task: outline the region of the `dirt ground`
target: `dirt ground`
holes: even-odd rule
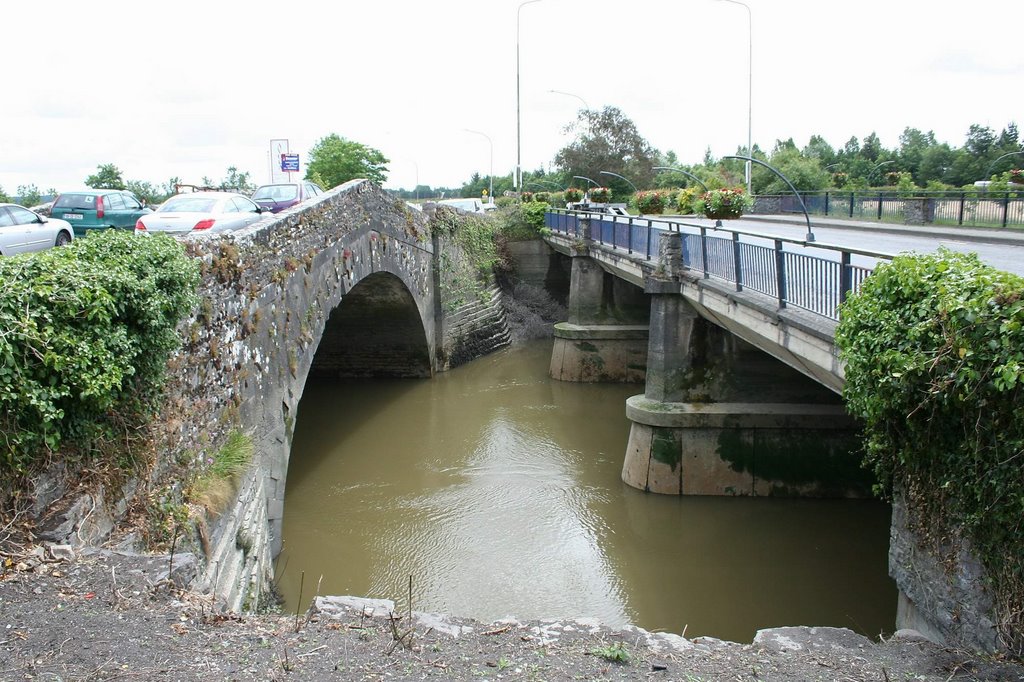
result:
[[[763,632],[753,645],[693,639],[629,628],[620,631],[584,622],[492,623],[395,613],[394,606],[356,606],[326,597],[306,614],[243,616],[218,612],[207,598],[184,592],[165,580],[169,558],[130,556],[96,549],[81,553],[39,548],[29,557],[0,557],[0,680],[411,680],[415,679],[598,680],[778,680],[867,681],[1024,680],[1024,667],[944,649],[911,637],[874,643],[849,631],[826,628],[787,628]]]

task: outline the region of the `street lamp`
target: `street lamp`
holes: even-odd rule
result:
[[[520,3],[517,9],[516,30],[516,125],[517,129],[516,134],[516,144],[517,148],[515,188],[517,193],[521,192],[521,134],[520,111],[520,51],[519,47],[520,29],[520,17],[521,9],[526,5],[542,1],[540,0],[526,0]]]
[[[1014,151],[1002,155],[996,158],[989,166],[982,180],[988,180],[991,176],[991,170],[995,167],[996,163],[1002,159],[1010,156],[1024,154],[1024,151]]]
[[[872,176],[877,169],[883,166],[890,164],[896,163],[896,160],[888,160],[880,163],[876,165],[869,171],[868,175],[868,179],[870,182],[870,176]]]
[[[723,159],[739,159],[748,161],[748,163],[756,163],[763,166],[774,173],[786,183],[796,196],[799,202],[805,217],[807,225],[807,232],[805,238],[805,242],[814,242],[815,238],[811,226],[809,215],[804,202],[799,193],[789,180],[779,171],[766,163],[748,156],[736,155],[722,156]]]
[[[738,0],[719,0],[717,1],[740,5],[746,9],[748,16],[748,137],[747,154],[753,155],[752,142],[752,14],[749,6]],[[752,196],[751,173],[752,169],[751,162],[747,161],[745,169],[747,189],[747,194]]]
[[[572,93],[556,90],[549,90],[550,93],[560,94],[578,99],[583,105],[585,111],[589,111],[590,108],[585,100],[581,97]]]
[[[467,132],[483,136],[487,139],[490,145],[490,157],[489,180],[489,201],[493,203],[493,141],[487,134],[479,131],[468,129],[463,129]]]
[[[673,167],[661,166],[653,167],[654,170],[665,170],[678,172],[690,178],[699,184],[703,188],[705,192],[709,191],[706,185],[696,176],[682,169]]]
[[[574,179],[579,179],[587,181],[587,182],[592,184],[596,187],[600,187],[601,185],[595,181],[591,179],[584,176],[573,176]]]
[[[632,187],[634,193],[639,192],[637,188],[633,183],[623,176],[609,171],[600,170],[599,174],[609,175],[620,179],[624,181]]]
[[[549,181],[539,180],[535,179],[526,184],[528,186],[532,184],[540,186],[547,185],[554,188],[559,191],[563,189],[557,184],[553,182]]]

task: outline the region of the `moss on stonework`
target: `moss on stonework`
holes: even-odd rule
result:
[[[667,429],[655,428],[652,435],[651,452],[652,458],[659,462],[669,465],[673,471],[680,466],[682,455],[682,451],[678,432],[673,429]]]
[[[578,349],[583,352],[589,352],[594,353],[598,352],[598,348],[595,344],[585,341],[581,341],[576,344]]]
[[[860,464],[860,455],[856,448],[856,438],[839,433],[827,434],[820,431],[798,431],[783,429],[760,430],[726,429],[720,433],[718,441],[719,456],[735,471],[752,473],[758,480],[773,481],[775,490],[788,490],[792,486],[813,484],[825,490],[834,491],[838,494],[848,490],[862,490],[865,494],[871,489],[872,477]]]

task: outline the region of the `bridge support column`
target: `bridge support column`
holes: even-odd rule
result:
[[[557,380],[581,382],[640,382],[645,379],[648,327],[646,323],[648,304],[642,290],[605,272],[588,254],[587,248],[573,250],[568,308],[569,320],[555,325],[550,376]]]
[[[627,400],[626,413],[632,423],[622,471],[623,482],[645,491],[677,495],[762,495],[839,497],[868,495],[871,481],[858,462],[856,426],[834,394],[816,385],[808,387],[803,377],[779,363],[761,361],[762,355],[700,317],[680,293],[680,284],[671,276],[680,244],[678,233],[664,236],[662,247],[664,279],[649,278],[645,286],[651,300],[650,329],[645,393]]]

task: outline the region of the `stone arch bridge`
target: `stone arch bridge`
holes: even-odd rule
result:
[[[167,397],[155,437],[158,459],[154,482],[177,466],[198,467],[220,447],[233,430],[249,434],[255,446],[254,461],[241,484],[235,506],[210,519],[201,536],[206,561],[198,580],[201,587],[217,593],[236,609],[255,607],[271,574],[271,559],[280,550],[285,484],[296,413],[307,380],[319,376],[369,376],[424,377],[509,343],[509,336],[496,288],[489,291],[489,302],[455,289],[448,269],[461,257],[456,243],[428,227],[428,216],[363,180],[344,184],[319,198],[233,233],[186,238],[186,251],[202,261],[201,299],[192,319],[183,322],[184,346],[170,361]]]

